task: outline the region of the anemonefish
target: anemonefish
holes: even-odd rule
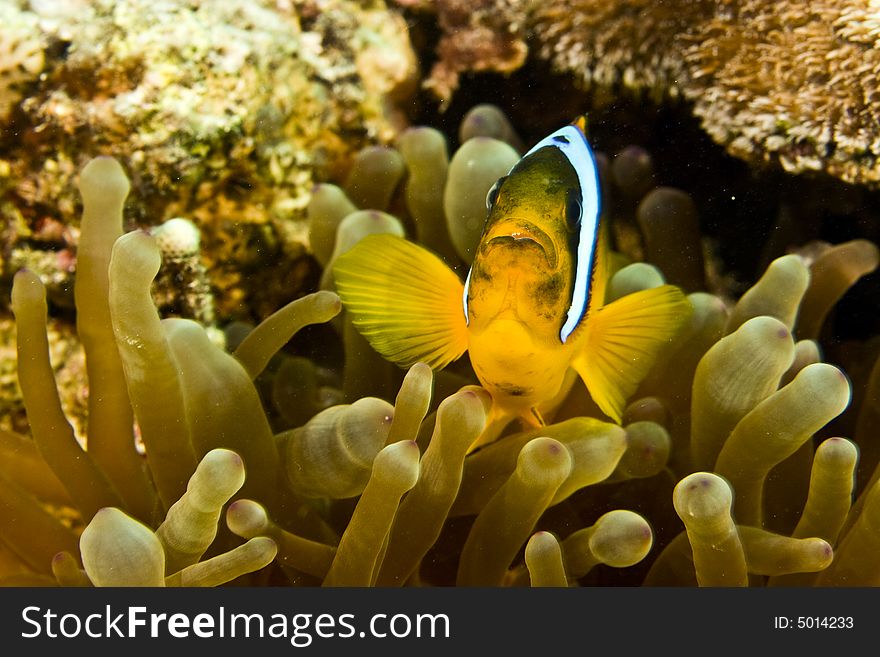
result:
[[[393,235],[369,235],[336,261],[334,269],[337,291],[354,324],[376,351],[404,368],[420,360],[439,370],[468,351],[473,369],[493,401],[493,420],[496,424],[517,417],[532,426],[543,424],[539,406],[559,395],[570,367],[581,377],[594,401],[605,414],[619,423],[627,401],[655,361],[662,346],[671,340],[689,315],[691,306],[679,288],[668,285],[633,293],[605,305],[604,300],[609,271],[608,231],[600,217],[600,188],[596,160],[585,136],[583,117],[538,142],[488,191],[488,214],[475,257],[464,284],[438,257],[423,247]]]

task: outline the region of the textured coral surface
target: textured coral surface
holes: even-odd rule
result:
[[[223,292],[223,314],[246,317],[262,304],[277,305],[283,287],[296,293],[307,277],[304,209],[314,180],[343,176],[353,152],[368,143],[388,141],[401,121],[394,106],[411,91],[416,67],[404,21],[377,2],[367,6],[345,0],[302,3],[149,1],[14,2],[2,4],[0,19],[0,258],[4,281],[23,265],[59,279],[52,289],[56,297],[69,300],[71,272],[51,260],[57,254],[75,250],[78,221],[77,171],[91,158],[104,153],[120,158],[129,167],[137,193],[129,199],[129,224],[149,227],[175,216],[189,217],[202,227],[214,287]],[[264,261],[287,262],[285,280],[260,279]]]
[[[880,175],[876,106],[877,95],[878,31],[877,6],[872,0],[856,0],[812,2],[751,0],[735,3],[718,0],[675,0],[658,3],[641,0],[552,0],[546,3],[529,0],[488,0],[464,20],[453,21],[459,2],[438,1],[436,11],[444,32],[430,85],[445,100],[451,96],[460,73],[484,70],[508,72],[530,57],[549,61],[555,69],[569,73],[591,94],[593,104],[610,104],[622,94],[662,99],[686,99],[707,133],[732,154],[752,162],[778,164],[792,172],[822,171],[848,182],[877,185]]]

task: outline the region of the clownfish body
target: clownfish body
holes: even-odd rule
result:
[[[543,423],[538,407],[560,394],[570,367],[581,377],[595,402],[608,416],[620,423],[624,405],[654,362],[661,346],[673,337],[690,312],[690,304],[678,288],[668,285],[631,294],[603,306],[608,275],[608,237],[600,219],[600,191],[597,167],[580,120],[542,139],[491,189],[487,197],[488,216],[465,284],[438,258],[420,246],[393,235],[370,235],[337,259],[334,270],[338,292],[356,327],[379,353],[403,367],[421,361],[438,370],[468,351],[476,375],[493,398],[493,422],[502,424],[516,416],[533,425]]]

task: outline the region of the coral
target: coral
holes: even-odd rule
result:
[[[379,2],[366,5],[348,0],[328,0],[317,3],[233,2],[200,4],[181,0],[159,3],[137,0],[112,3],[91,0],[71,3],[3,3],[0,33],[0,123],[5,129],[0,144],[0,213],[14,230],[3,232],[3,257],[3,282],[22,266],[34,267],[47,282],[62,276],[68,284],[77,240],[79,210],[74,178],[89,159],[102,153],[122,160],[131,174],[134,190],[129,200],[129,224],[149,228],[174,217],[185,217],[199,226],[207,275],[220,317],[260,318],[304,288],[315,271],[309,258],[305,207],[315,180],[344,177],[354,153],[366,144],[393,140],[402,122],[397,106],[411,93],[416,65],[404,20]],[[64,253],[42,228],[48,222],[72,228],[63,237]],[[284,262],[285,277],[263,277],[269,262]],[[53,299],[66,296],[70,308],[70,286],[53,290]],[[21,95],[17,111],[6,116],[6,108]],[[47,262],[33,266],[39,255]]]
[[[520,67],[525,60],[528,51],[519,22],[520,0],[450,0],[436,4],[437,18],[444,35],[437,47],[439,60],[434,66],[426,84],[441,99],[448,101],[458,84],[459,75],[464,72],[477,71],[509,72]]]
[[[322,290],[295,300],[237,338],[229,328],[226,349],[211,341],[203,325],[187,318],[160,319],[151,290],[164,256],[177,253],[144,231],[122,232],[127,179],[117,161],[99,157],[82,170],[81,272],[75,295],[89,381],[88,434],[84,450],[67,423],[57,392],[46,330],[46,287],[34,272],[19,271],[12,286],[21,382],[31,437],[0,431],[0,571],[6,582],[75,585],[219,585],[235,579],[244,583],[341,586],[646,584],[651,585],[876,585],[880,579],[878,454],[869,448],[876,412],[877,368],[852,382],[822,354],[823,327],[846,291],[877,266],[876,247],[862,239],[814,250],[815,259],[794,253],[771,259],[762,277],[736,299],[713,279],[709,259],[677,271],[693,310],[683,329],[665,348],[628,404],[621,424],[609,423],[574,376],[545,412],[548,425],[524,431],[511,425],[493,442],[474,449],[490,422],[490,400],[464,359],[436,373],[421,362],[402,372],[373,352],[341,308],[329,274]],[[450,154],[431,130],[416,127],[393,146],[357,157],[349,191],[376,185],[358,199],[383,207],[360,207],[342,186],[321,186],[308,207],[316,253],[325,267],[366,235],[382,231],[428,240],[445,226],[449,259],[458,272],[466,268],[468,250],[456,248],[457,218],[443,205],[449,185],[469,198],[485,198],[489,176],[455,175],[454,159],[472,141],[509,145],[478,134]],[[675,242],[662,234],[666,228],[692,256],[702,240],[686,194],[678,189],[638,222],[640,201],[670,192],[654,186],[650,156],[627,148],[618,166],[601,168],[606,188],[628,193],[608,215],[631,220],[632,251],[615,254],[607,295],[614,299],[662,284]],[[286,349],[309,326],[322,332],[321,349],[345,351],[338,361]],[[376,159],[403,164],[403,172],[369,172]],[[121,381],[121,395],[108,394],[115,381]],[[471,151],[491,162],[495,153]]]
[[[880,180],[876,126],[878,118],[875,107],[878,92],[873,73],[880,59],[875,8],[870,0],[811,3],[808,11],[798,2],[765,3],[755,0],[720,8],[693,34],[693,42],[683,53],[687,68],[685,96],[694,102],[694,110],[706,131],[733,154],[752,161],[777,160],[786,170],[798,172],[820,170],[849,182],[875,184]]]
[[[602,107],[625,95],[661,101],[686,100],[708,135],[732,154],[753,163],[773,162],[790,172],[824,172],[845,181],[877,187],[880,182],[880,143],[878,133],[876,70],[880,53],[875,6],[870,0],[822,1],[805,8],[801,2],[755,0],[733,3],[716,0],[674,0],[656,4],[645,0],[554,0],[546,3],[529,0],[487,0],[465,15],[460,12],[461,1],[449,0],[436,3],[437,22],[444,33],[436,52],[440,60],[427,84],[444,102],[449,100],[462,73],[484,71],[511,72],[529,59],[548,61],[555,70],[572,75],[578,85],[589,91],[591,102]]]
[[[181,217],[174,217],[151,229],[151,235],[155,238],[162,256],[162,265],[153,290],[153,295],[160,312],[164,316],[171,315],[195,320],[204,325],[211,326],[215,323],[214,297],[211,289],[207,270],[202,261],[201,236],[198,227],[191,221]]]
[[[43,37],[38,28],[36,17],[28,12],[24,12],[12,3],[5,3],[0,8],[0,23],[4,27],[0,36],[0,126],[6,120],[23,95],[22,87],[35,81],[43,69],[44,64]]]
[[[643,0],[625,0],[607,3],[593,0],[577,0],[571,2],[530,3],[525,1],[524,11],[529,11],[530,35],[537,39],[536,49],[541,57],[551,61],[557,69],[573,72],[584,85],[595,90],[601,101],[610,100],[619,88],[658,99],[679,96],[687,81],[687,68],[681,50],[682,46],[689,43],[697,28],[717,10],[723,11],[722,3],[706,0],[663,3],[659,5]]]

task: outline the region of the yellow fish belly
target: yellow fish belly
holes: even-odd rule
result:
[[[480,332],[472,331],[469,336],[468,347],[473,368],[483,386],[489,391],[496,405],[510,416],[519,416],[534,425],[535,419],[532,410],[540,403],[554,397],[560,390],[574,350],[564,345],[546,345],[537,340],[528,326],[516,319],[496,319]]]

